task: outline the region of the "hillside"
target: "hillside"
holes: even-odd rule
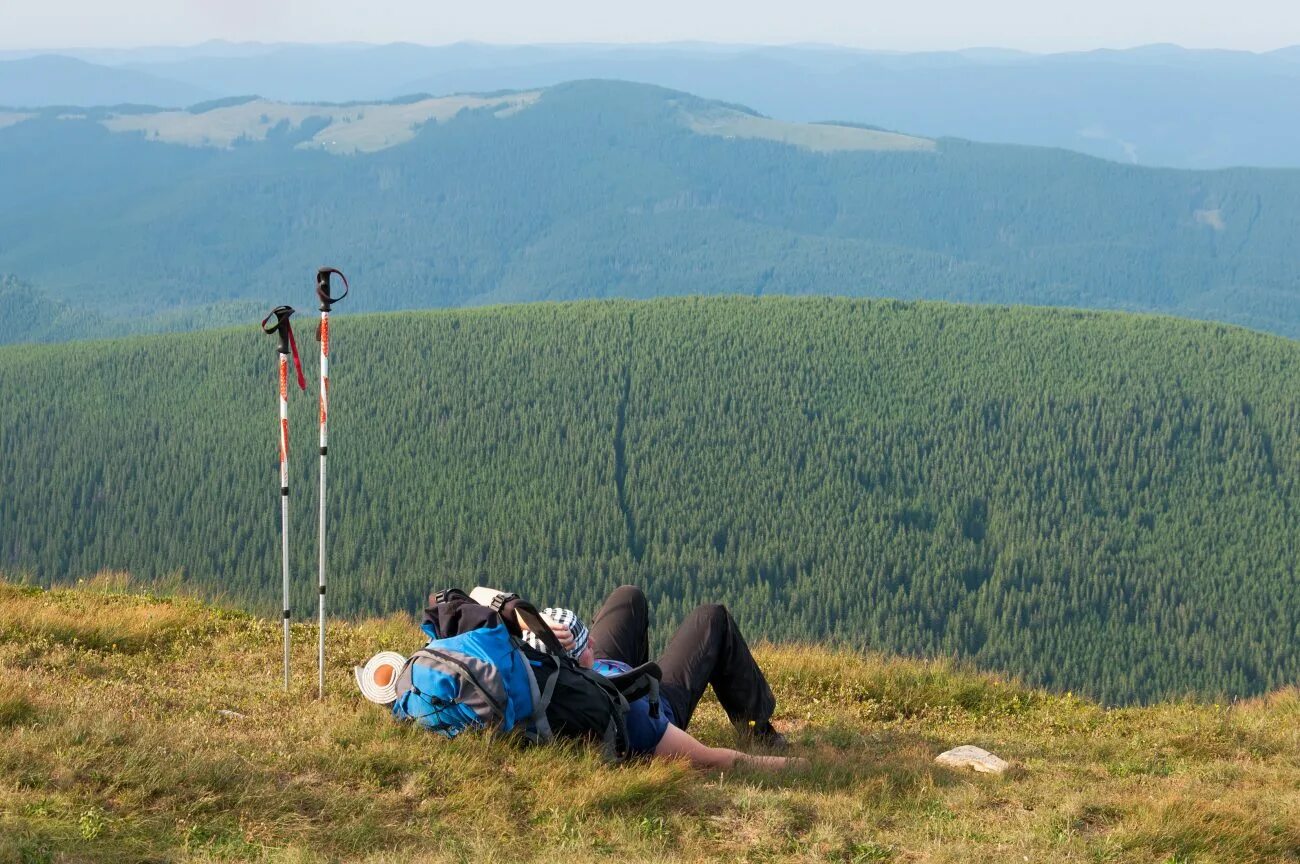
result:
[[[1041,684],[1121,702],[1182,695],[1248,696],[1300,681],[1300,587],[1294,577],[1300,467],[1300,348],[1293,342],[1220,326],[1148,317],[874,301],[710,299],[517,306],[471,311],[335,318],[331,471],[332,601],[339,612],[372,614],[415,608],[434,582],[502,584],[587,607],[620,582],[643,584],[668,623],[702,600],[724,599],[754,632],[776,640],[824,639],[919,656],[955,656]],[[128,570],[144,581],[166,579],[267,614],[280,607],[273,341],[250,324],[240,330],[0,350],[0,567],[49,584],[83,577],[105,567]],[[295,393],[292,403],[295,609],[315,604],[315,397]],[[298,324],[309,382],[315,379],[310,317]]]
[[[176,600],[127,595],[122,574],[106,574],[82,590],[47,593],[0,586],[0,861],[461,861],[787,861],[820,862],[1097,861],[1259,864],[1300,860],[1300,805],[1294,779],[1300,769],[1300,702],[1294,689],[1235,706],[1178,704],[1119,711],[935,664],[812,648],[759,648],[779,701],[778,720],[812,766],[780,777],[699,772],[669,762],[606,768],[589,751],[555,748],[524,749],[468,735],[452,743],[392,722],[352,691],[347,668],[380,648],[412,648],[417,632],[409,615],[330,627],[329,695],[315,702],[314,630],[296,627],[295,690],[285,695],[279,679],[279,623]],[[1013,761],[1013,771],[1000,779],[950,771],[933,764],[935,754],[962,742],[982,745]],[[732,743],[721,709],[709,698],[691,728],[711,744]]]
[[[11,276],[0,275],[0,345],[29,342],[60,342],[84,339],[118,337],[146,333],[185,331],[232,325],[266,314],[255,301],[221,302],[204,306],[187,306],[140,316],[127,316],[93,310],[51,298],[48,294]]]
[[[43,55],[0,63],[0,106],[23,108],[51,106],[87,106],[132,104],[186,106],[212,97],[212,91],[138,70],[102,66],[66,56]]]
[[[278,304],[286,286],[307,284],[317,263],[336,263],[359,285],[354,311],[547,300],[699,294],[880,296],[1156,311],[1300,335],[1291,245],[1300,228],[1300,171],[1177,172],[1124,166],[1061,151],[975,144],[840,125],[795,125],[677,92],[615,82],[578,82],[531,94],[500,95],[462,102],[421,98],[390,105],[308,106],[229,100],[189,111],[49,111],[0,123],[0,272],[13,273],[61,303],[116,319],[177,315],[239,300]]]
[[[613,79],[658,85],[750,106],[782,120],[808,122],[832,120],[869,123],[924,135],[1067,148],[1123,162],[1196,169],[1247,165],[1300,167],[1299,48],[1262,53],[1185,49],[1170,45],[1045,55],[1003,50],[882,52],[823,45],[725,45],[701,43],[645,45],[333,44],[297,45],[207,43],[186,48],[86,49],[62,52],[101,66],[97,85],[129,70],[226,96],[254,93],[287,102],[379,101],[421,92],[443,93],[527,90],[583,79]],[[175,106],[171,100],[141,100],[125,88],[105,95],[102,86],[67,95],[53,104],[97,105],[147,101]],[[19,91],[0,104],[44,104],[36,93]],[[5,78],[5,60],[22,56],[21,52],[0,52],[0,81]],[[40,92],[41,80],[27,79],[28,90]]]

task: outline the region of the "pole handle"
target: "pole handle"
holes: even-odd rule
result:
[[[346,277],[338,268],[328,267],[320,267],[317,274],[316,290],[321,312],[331,312],[331,305],[340,301],[348,295],[350,288]],[[330,291],[332,274],[338,276],[342,281],[344,290],[342,294],[336,297],[332,296]]]
[[[290,354],[290,331],[289,318],[296,311],[293,307],[286,305],[275,307],[261,322],[263,333],[279,335],[279,354]],[[275,318],[275,324],[268,325],[272,318]]]
[[[305,380],[292,329],[289,319],[296,310],[292,306],[282,305],[277,307],[261,321],[261,326],[264,333],[279,335],[279,341],[278,352],[283,355],[292,354],[300,389],[305,391]],[[273,316],[276,320],[274,324],[267,327]]]

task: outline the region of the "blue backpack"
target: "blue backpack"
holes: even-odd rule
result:
[[[564,652],[534,607],[511,595],[500,595],[490,607],[478,604],[460,589],[447,589],[432,597],[422,628],[431,641],[410,657],[397,677],[393,716],[400,720],[413,721],[450,739],[470,728],[506,733],[520,731],[528,742],[543,743],[555,737],[585,739],[601,744],[605,757],[618,762],[628,753],[626,718],[629,700],[648,698],[655,717],[658,713],[660,670],[650,663],[624,674],[609,678],[582,668]],[[538,651],[521,641],[517,618],[523,617],[549,651]]]
[[[414,721],[450,739],[465,730],[486,728],[506,733],[521,728],[531,740],[549,740],[550,734],[542,704],[535,680],[509,631],[497,616],[495,622],[442,639],[429,623],[424,628],[433,639],[410,657],[397,678],[398,699],[392,707],[395,718]]]

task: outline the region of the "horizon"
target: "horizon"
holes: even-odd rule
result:
[[[529,41],[497,41],[469,38],[438,42],[425,42],[409,39],[378,41],[354,40],[232,39],[221,36],[190,41],[109,44],[71,43],[20,46],[0,43],[0,54],[52,55],[75,52],[134,52],[171,50],[186,51],[219,46],[234,48],[380,48],[402,46],[433,49],[467,46],[491,48],[639,48],[643,49],[712,48],[731,50],[797,49],[884,55],[951,54],[998,52],[1034,57],[1166,49],[1187,52],[1210,52],[1262,56],[1300,48],[1300,40],[1285,42],[1269,48],[1248,48],[1185,44],[1172,41],[1158,41],[1059,49],[1033,49],[1001,44],[970,44],[957,47],[909,48],[890,48],[842,43],[802,40],[782,42],[726,41],[707,39],[680,39],[616,41],[583,40]]]
[[[494,0],[472,6],[435,8],[410,0],[389,0],[364,7],[349,0],[318,0],[307,10],[299,0],[123,0],[109,7],[80,0],[47,0],[43,3],[11,3],[0,48],[7,51],[114,50],[223,41],[235,44],[387,44],[404,41],[429,47],[470,42],[493,45],[720,44],[764,46],[823,45],[862,50],[903,52],[956,51],[987,45],[1039,55],[1171,44],[1194,50],[1221,50],[1263,53],[1300,44],[1300,7],[1271,0],[1243,0],[1229,9],[1214,0],[1097,0],[1087,5],[1036,0],[991,0],[975,9],[957,0],[926,0],[904,7],[882,4],[848,5],[839,0],[809,0],[795,16],[774,0],[713,0],[707,4],[670,0],[651,8],[611,8],[591,0],[566,0],[543,7],[514,0]]]

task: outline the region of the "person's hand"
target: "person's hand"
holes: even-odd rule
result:
[[[571,630],[566,626],[558,624],[546,618],[544,618],[552,632],[560,643],[563,649],[567,652],[571,651],[575,645],[575,640]]]
[[[553,634],[559,642],[561,646],[566,652],[572,649],[576,643],[572,633],[568,627],[555,622],[543,615],[542,620],[546,623]],[[527,630],[531,632],[531,629],[523,618],[517,615],[520,626],[523,630]]]

